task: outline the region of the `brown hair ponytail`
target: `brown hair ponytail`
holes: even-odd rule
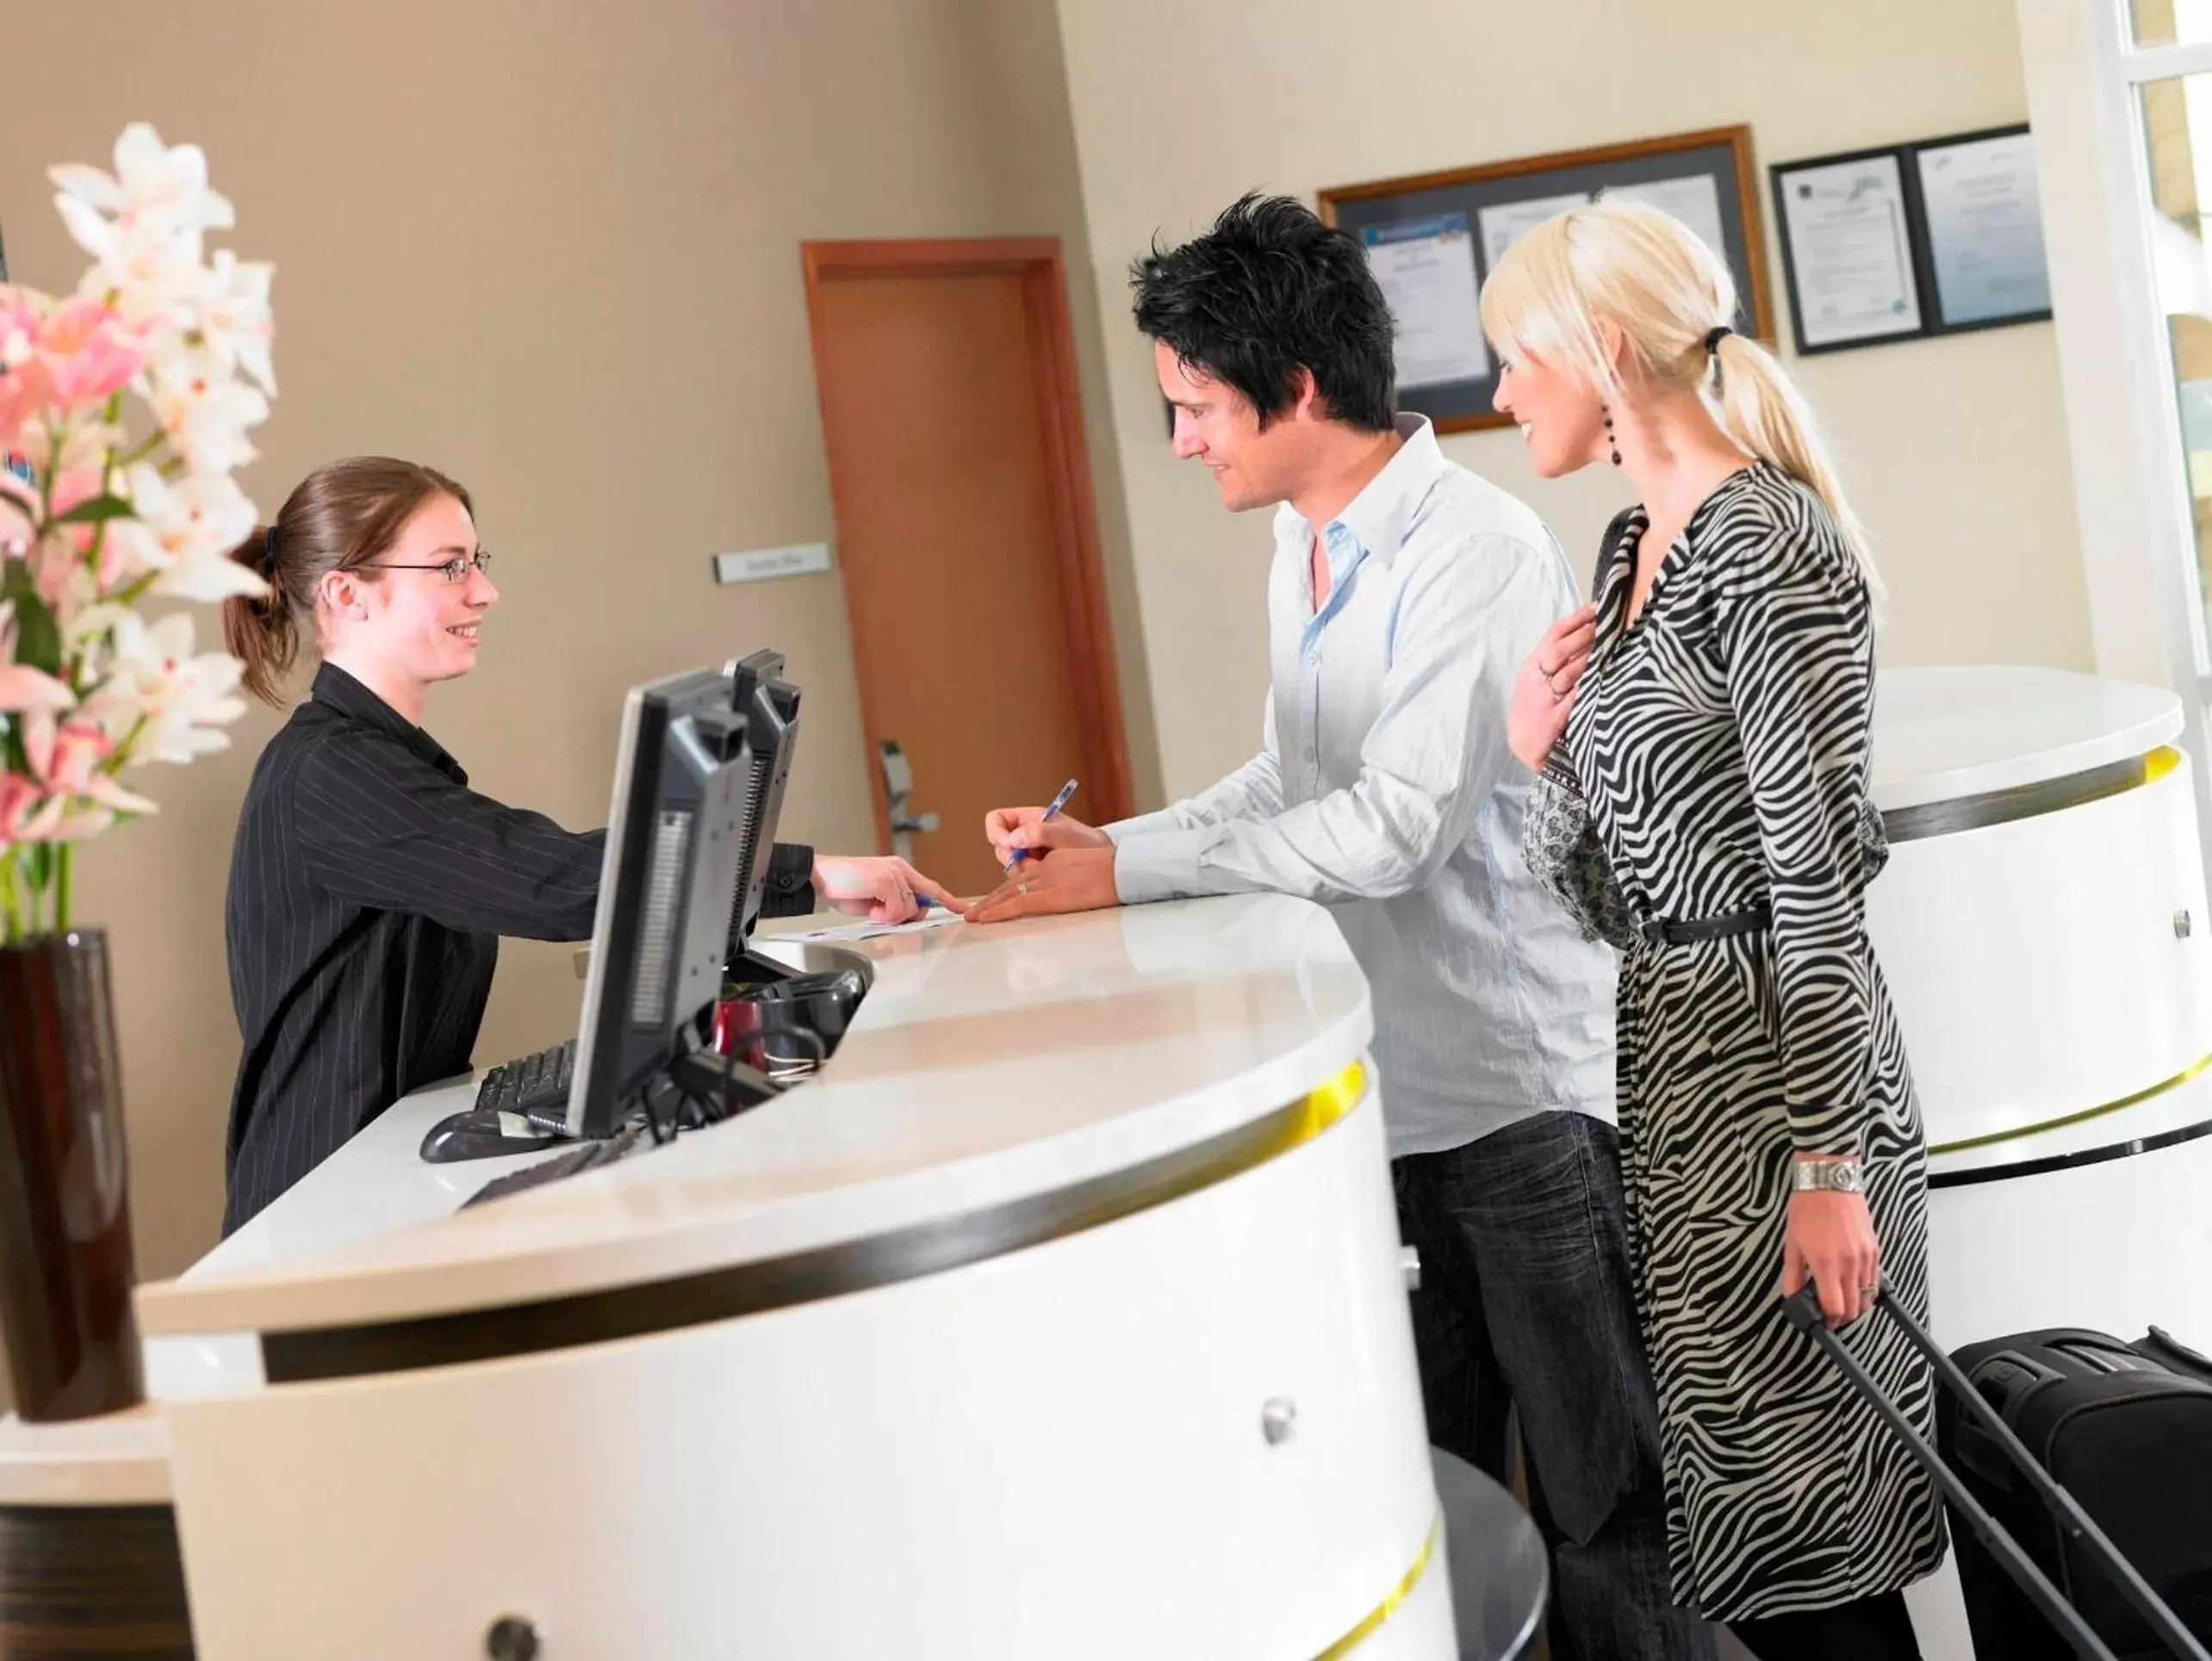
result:
[[[270,583],[270,593],[262,600],[233,597],[223,602],[222,622],[227,650],[245,663],[244,688],[263,702],[282,706],[284,682],[309,644],[320,644],[316,624],[317,595],[323,578],[332,570],[359,571],[386,552],[419,508],[439,496],[450,496],[474,514],[467,489],[433,469],[405,460],[370,457],[343,459],[316,469],[290,494],[273,525],[260,527],[230,556]]]

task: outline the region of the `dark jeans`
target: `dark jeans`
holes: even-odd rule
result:
[[[1920,1661],[1920,1654],[1902,1592],[1892,1592],[1821,1610],[1729,1622],[1730,1632],[1762,1661]]]
[[[1716,1652],[1704,1623],[1671,1602],[1656,1395],[1634,1310],[1615,1132],[1583,1113],[1548,1110],[1451,1151],[1401,1158],[1393,1167],[1401,1235],[1420,1255],[1420,1285],[1411,1302],[1430,1440],[1504,1482],[1507,1475],[1508,1412],[1516,1407],[1528,1461],[1532,1511],[1551,1550],[1554,1586],[1548,1628],[1552,1661],[1711,1661]]]

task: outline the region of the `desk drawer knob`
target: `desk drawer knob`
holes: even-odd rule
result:
[[[2172,918],[2173,931],[2177,938],[2186,939],[2191,936],[2193,924],[2190,912],[2186,908],[2174,912]]]
[[[1277,1397],[1268,1400],[1263,1406],[1261,1421],[1264,1438],[1270,1446],[1277,1446],[1288,1440],[1294,1433],[1296,1413],[1296,1403],[1289,1398]]]
[[[1401,1245],[1398,1259],[1400,1271],[1405,1289],[1409,1292],[1419,1291],[1421,1284],[1421,1265],[1418,1247]]]

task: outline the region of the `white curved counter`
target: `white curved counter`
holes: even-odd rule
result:
[[[458,1200],[520,1160],[426,1166],[414,1154],[423,1130],[469,1098],[466,1083],[403,1101],[181,1279],[140,1290],[151,1381],[169,1428],[177,1521],[202,1658],[478,1655],[501,1616],[528,1620],[553,1661],[586,1656],[1283,1656],[1441,1657],[1452,1652],[1430,1476],[1360,974],[1325,911],[1294,899],[1248,896],[973,930],[949,924],[857,943],[873,984],[823,1076],[727,1123],[548,1187],[457,1214]],[[794,962],[825,948],[764,942]]]
[[[2201,1347],[2212,1338],[2212,935],[2188,760],[2172,746],[2184,723],[2172,692],[2043,669],[1885,669],[1878,681],[1873,787],[1892,839],[1892,861],[1867,893],[1868,927],[1899,1016],[1929,1142],[1930,1297],[1935,1333],[1947,1348],[2037,1328],[2081,1327],[2137,1338],[2153,1322]],[[1952,1570],[1908,1591],[1929,1661],[1966,1661],[1972,1653]]]
[[[2164,689],[2041,667],[1886,669],[1879,675],[1872,783],[1875,806],[1886,812],[1936,803],[1949,803],[2094,771],[2115,763],[2139,761],[2177,737],[2183,718],[2177,696]]]
[[[2060,1130],[2066,1149],[2079,1151],[2079,1128],[2157,1099],[2212,1060],[2212,934],[2188,761],[2170,745],[2183,723],[2173,694],[2052,669],[1886,670],[1878,689],[1872,787],[1891,835],[1891,863],[1867,893],[1868,924],[1898,1011],[1940,1177],[2057,1154],[2026,1143]]]

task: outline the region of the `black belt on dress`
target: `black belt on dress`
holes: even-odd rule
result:
[[[1648,919],[1637,926],[1637,932],[1650,944],[1685,944],[1755,932],[1768,928],[1772,921],[1771,906],[1762,904],[1744,911],[1715,917],[1687,920]]]

